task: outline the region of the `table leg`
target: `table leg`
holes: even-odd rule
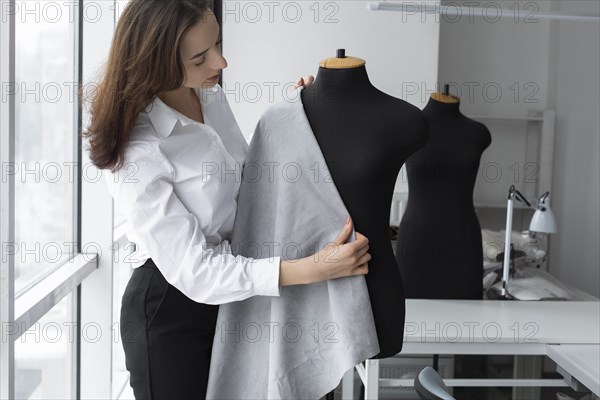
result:
[[[367,359],[366,362],[365,375],[366,373],[365,396],[365,400],[378,400],[378,396],[379,366],[379,359]]]
[[[354,371],[355,367],[353,367],[344,374],[342,381],[342,400],[353,400],[354,396]]]

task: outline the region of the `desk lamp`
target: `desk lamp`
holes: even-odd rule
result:
[[[546,192],[539,198],[535,213],[531,221],[529,230],[534,232],[547,233],[556,233],[557,229],[555,218],[552,211],[550,207],[550,203],[548,197],[550,192]]]
[[[517,190],[514,185],[511,185],[508,196],[505,240],[502,285],[501,290],[501,299],[507,299],[507,286],[509,278],[509,274],[511,250],[512,220],[513,216],[514,200],[516,199],[525,203],[528,207],[533,208],[524,195]],[[556,233],[556,222],[548,201],[549,192],[545,192],[539,199],[535,208],[536,210],[530,224],[529,230],[533,232],[546,233]]]

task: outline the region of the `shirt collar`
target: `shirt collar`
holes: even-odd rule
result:
[[[178,121],[184,126],[195,123],[196,122],[168,106],[167,106],[157,95],[151,105],[144,110],[147,114],[157,134],[163,139],[167,138],[172,132]],[[212,88],[196,88],[195,90],[202,105],[204,114],[206,114],[208,108],[207,106],[215,96],[207,96],[216,93],[221,90],[220,84],[215,84]]]

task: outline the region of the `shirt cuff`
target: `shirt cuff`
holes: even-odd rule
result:
[[[252,277],[255,295],[272,296],[280,296],[279,278],[280,272],[280,256],[273,256],[273,257],[261,259],[255,259],[251,261]]]

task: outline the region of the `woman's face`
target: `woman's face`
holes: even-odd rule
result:
[[[181,44],[180,53],[186,73],[186,78],[183,86],[194,88],[209,88],[214,86],[218,81],[218,77],[212,78],[216,75],[220,75],[221,71],[227,67],[227,62],[221,54],[221,45],[220,28],[212,11],[208,11],[202,19],[188,30],[184,36]]]

